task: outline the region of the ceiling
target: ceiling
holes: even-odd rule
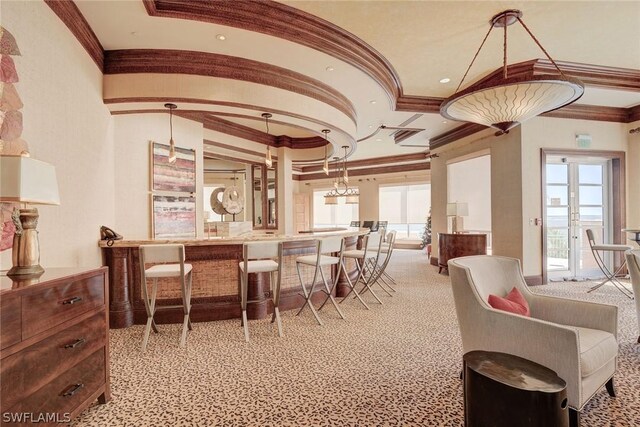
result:
[[[213,23],[175,17],[151,16],[142,0],[119,1],[75,0],[105,50],[168,49],[197,52],[204,57],[211,66],[228,61],[227,71],[209,73],[201,67],[198,76],[187,72],[164,72],[153,68],[108,72],[105,64],[105,96],[112,111],[161,109],[165,100],[176,99],[180,109],[203,111],[258,131],[266,130],[260,114],[266,110],[275,113],[269,133],[297,138],[322,136],[321,129],[331,128],[330,138],[334,150],[348,144],[350,160],[400,155],[427,150],[428,140],[461,124],[445,120],[435,111],[398,111],[384,86],[363,69],[324,48],[315,48],[304,43],[304,25],[300,26],[299,38],[273,35],[239,22]],[[286,1],[282,3],[325,20],[356,36],[389,63],[389,70],[395,70],[401,93],[410,96],[444,98],[452,94],[489,28],[489,18],[502,10],[516,8],[523,10],[523,20],[555,60],[640,70],[640,2],[611,1],[605,2],[532,1],[520,2],[479,1]],[[579,104],[629,108],[640,104],[640,91],[626,91],[588,86]],[[499,68],[502,60],[502,33],[497,28],[491,34],[464,84],[471,83]],[[544,57],[543,53],[518,24],[509,27],[509,64]],[[396,145],[392,130],[382,130],[366,140],[382,124],[389,126],[408,126],[425,130]],[[255,61],[257,72],[250,76],[236,76],[232,71],[246,67],[239,59]],[[274,86],[261,81],[260,67],[283,79]],[[313,93],[290,88],[286,80],[315,87]],[[161,0],[168,6],[186,4],[178,0]],[[309,150],[311,158],[317,159],[317,151]],[[331,102],[343,96],[342,105]],[[442,78],[450,78],[450,83],[439,83]],[[167,63],[171,62],[172,54],[165,54]],[[178,65],[192,65],[188,60]]]

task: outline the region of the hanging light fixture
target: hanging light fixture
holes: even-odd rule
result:
[[[325,194],[325,205],[334,205],[338,204],[338,197],[345,197],[345,204],[355,204],[359,203],[359,193],[357,189],[348,188],[348,176],[346,159],[348,146],[343,146],[345,153],[343,160],[334,156],[335,164],[334,188]]]
[[[269,144],[268,142],[267,149],[265,160],[265,164],[268,168],[272,168],[273,162]],[[268,120],[272,117],[272,114],[268,113],[263,113],[261,117],[265,118],[266,130],[267,135],[269,136],[269,124]]]
[[[177,109],[177,105],[172,103],[165,103],[164,107],[169,109],[170,113],[170,133],[169,150],[168,161],[171,165],[176,162],[177,158],[176,150],[172,132],[172,123],[173,109]]]
[[[329,142],[328,141],[327,136],[331,131],[328,129],[323,129],[322,132],[324,133],[325,141],[325,150],[324,157],[323,170],[328,177],[329,175],[329,164],[328,153],[328,149],[327,147]]]
[[[442,102],[440,110],[442,116],[448,119],[471,122],[499,129],[504,132],[537,115],[569,105],[579,99],[584,94],[584,84],[578,79],[566,76],[521,19],[523,13],[518,10],[507,10],[494,16],[490,21],[491,26],[463,77],[454,94]],[[525,77],[519,76],[509,77],[507,67],[507,27],[518,21],[533,40],[540,48],[558,71],[560,75],[550,74]],[[488,37],[494,27],[504,27],[503,46],[503,61],[502,78],[471,86],[461,91],[459,89]]]

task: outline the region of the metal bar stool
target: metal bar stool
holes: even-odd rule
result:
[[[327,295],[327,299],[331,301],[341,318],[345,319],[344,315],[337,304],[332,294],[334,288],[338,277],[330,287],[324,274],[322,267],[326,266],[339,265],[338,276],[342,262],[343,247],[344,245],[342,237],[336,236],[331,236],[316,241],[317,254],[313,255],[309,255],[301,256],[296,259],[296,267],[305,300],[297,315],[299,315],[307,305],[308,305],[314,316],[319,324],[323,324],[318,314],[311,301],[316,284],[318,273],[320,274],[324,288],[323,292]],[[315,268],[313,279],[309,291],[303,280],[300,269],[300,265],[314,266]],[[324,254],[331,254],[337,252],[341,253],[339,257]],[[323,308],[323,303],[319,309]]]
[[[279,310],[281,282],[283,243],[276,241],[268,241],[264,242],[248,242],[243,244],[243,261],[239,263],[240,273],[240,296],[242,315],[241,325],[244,329],[245,340],[249,342],[249,335],[247,315],[247,303],[252,301],[248,301],[248,275],[251,273],[269,273],[270,283],[272,290],[272,299],[274,306],[274,311],[271,322],[276,322],[279,337],[283,337],[281,320]],[[277,280],[273,279],[277,272]],[[277,258],[277,262],[272,259]]]
[[[151,328],[155,333],[159,333],[154,320],[155,311],[161,310],[183,308],[184,318],[180,346],[186,346],[187,331],[192,329],[190,318],[192,281],[192,266],[185,263],[185,253],[184,246],[180,244],[163,244],[161,245],[143,245],[139,246],[140,269],[143,297],[148,318],[144,332],[142,346],[142,351],[146,350]],[[180,280],[182,300],[182,304],[156,307],[157,288],[159,278],[169,278],[177,276]],[[147,279],[153,279],[151,299],[149,297],[147,287]],[[157,264],[145,269],[147,263],[149,263]],[[188,280],[184,279],[188,276]]]
[[[390,278],[386,273],[386,269],[390,261],[393,252],[397,232],[395,230],[388,233],[385,239],[385,242],[380,245],[380,253],[386,255],[381,265],[375,264],[374,263],[372,258],[369,259],[369,264],[371,268],[376,275],[373,281],[378,283],[384,290],[383,283],[394,292],[397,290],[385,279],[385,275]],[[375,250],[375,248],[370,248],[371,250]],[[394,285],[395,281],[393,281]]]
[[[380,254],[380,248],[382,244],[382,236],[378,233],[371,233],[363,237],[362,246],[364,249],[349,250],[343,252],[343,257],[354,259],[358,270],[358,277],[353,283],[354,286],[352,288],[342,301],[344,301],[352,292],[356,292],[356,296],[358,295],[355,289],[359,281],[363,281],[364,287],[360,293],[362,294],[367,291],[370,291],[376,300],[381,304],[383,303],[371,287],[373,284],[372,280],[373,276],[369,274],[368,278],[365,274],[369,260],[372,259],[377,265]]]
[[[608,269],[602,256],[601,253],[608,252],[617,252],[622,253],[633,248],[630,246],[619,244],[606,244],[596,245],[593,231],[587,228],[586,232],[591,250],[598,266],[606,277],[604,281],[590,288],[588,292],[591,292],[599,288],[608,282],[610,282],[627,297],[632,299],[633,295],[631,291],[624,286],[617,278],[616,276],[623,269],[626,264],[626,260],[623,255],[623,263],[613,272]]]

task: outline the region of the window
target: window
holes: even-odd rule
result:
[[[345,204],[345,197],[338,197],[338,205],[325,205],[324,200],[324,195],[330,190],[322,190],[313,192],[313,228],[336,227],[348,227],[352,221],[358,221],[358,217],[359,204]]]
[[[479,155],[481,156],[455,161],[447,165],[448,183],[448,203],[458,202],[467,203],[468,215],[463,218],[464,231],[487,234],[488,251],[491,247],[491,155]]]
[[[379,189],[379,221],[388,221],[388,231],[395,230],[397,233],[396,237],[399,239],[413,239],[420,240],[423,232],[430,209],[431,193],[431,188],[430,184],[420,184],[416,185],[390,186],[381,186]]]

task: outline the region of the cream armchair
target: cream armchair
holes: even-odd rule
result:
[[[535,294],[531,292],[525,282],[517,259],[485,255],[451,259],[448,264],[464,353],[476,350],[495,351],[516,355],[550,368],[566,381],[571,425],[579,425],[579,412],[588,400],[605,384],[610,395],[615,397],[613,378],[616,369],[618,349],[617,336],[617,307]],[[531,317],[525,317],[494,309],[487,302],[490,294],[505,296],[515,285],[530,305]]]
[[[637,314],[638,326],[640,332],[640,250],[630,250],[625,253],[628,268],[632,283],[633,293],[635,296],[635,301]],[[637,341],[640,344],[640,334]]]

